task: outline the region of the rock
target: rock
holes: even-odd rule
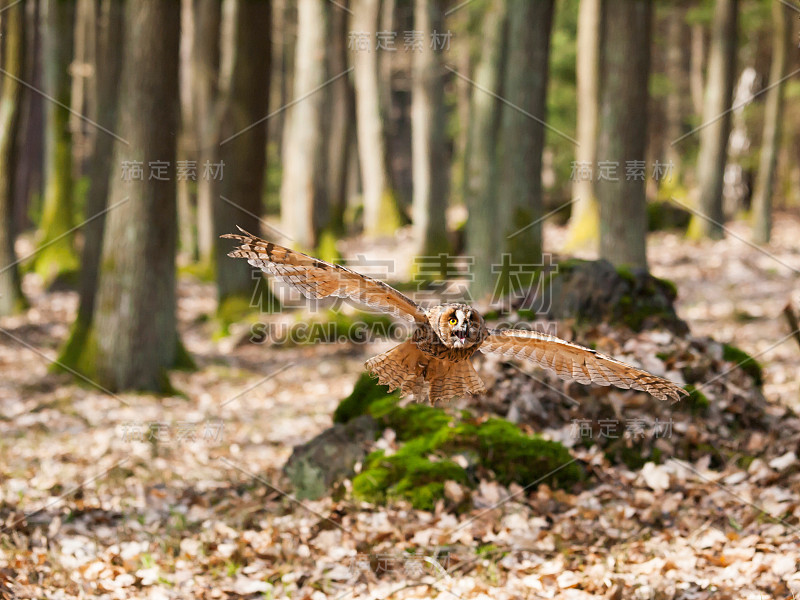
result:
[[[688,333],[688,325],[678,317],[674,308],[677,291],[671,282],[653,276],[643,269],[616,268],[606,260],[589,261],[581,260],[569,260],[558,263],[558,269],[551,274],[549,281],[533,288],[521,303],[521,308],[537,307],[537,312],[545,312],[548,319],[555,320],[573,319],[579,323],[594,324],[601,322],[620,323],[635,331],[657,328],[663,328],[679,335]]]
[[[334,483],[353,476],[356,463],[365,459],[368,444],[376,439],[377,423],[370,415],[362,415],[344,424],[336,424],[306,443],[295,447],[284,468],[285,472],[292,484],[298,499],[318,499],[326,495]]]

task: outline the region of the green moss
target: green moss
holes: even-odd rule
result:
[[[337,248],[336,245],[337,238],[332,231],[326,229],[320,234],[315,255],[323,260],[334,263],[340,263],[342,257]]]
[[[54,372],[66,372],[75,371],[94,381],[97,376],[97,363],[98,347],[94,329],[88,324],[77,318],[72,327],[69,337],[61,350],[57,361],[51,364],[50,370]]]
[[[748,354],[739,348],[728,344],[723,344],[723,360],[734,363],[752,377],[757,386],[761,387],[763,383],[763,372],[760,364]]]
[[[215,281],[215,271],[214,262],[210,260],[191,262],[178,268],[179,275],[185,275],[203,282],[211,283]]]
[[[197,367],[194,360],[182,342],[179,336],[177,337],[175,351],[175,357],[173,367],[174,369],[188,371],[194,371]]]
[[[693,414],[703,414],[707,413],[710,403],[709,399],[696,387],[691,384],[687,384],[684,389],[689,393],[689,397],[685,402]]]
[[[373,337],[390,338],[395,332],[397,325],[390,316],[381,313],[359,312],[348,314],[340,310],[331,309],[314,315],[310,318],[305,314],[298,313],[297,322],[289,329],[285,345],[311,345],[319,343],[354,342],[361,343]]]
[[[351,394],[340,402],[333,415],[333,423],[346,423],[355,418],[368,413],[368,408],[374,401],[388,397],[398,398],[398,393],[390,394],[388,387],[378,384],[377,380],[371,377],[367,373],[363,373],[357,381]]]
[[[636,277],[630,267],[626,265],[619,265],[615,267],[619,276],[623,279],[631,283],[636,283]]]
[[[213,336],[218,339],[227,336],[231,325],[245,320],[250,316],[254,316],[258,311],[251,305],[250,296],[231,295],[221,299],[218,303],[215,318],[218,329]]]
[[[572,460],[568,450],[558,443],[545,440],[537,436],[527,436],[512,424],[501,419],[490,419],[482,423],[459,420],[436,408],[413,406],[388,410],[388,399],[372,403],[370,408],[383,427],[395,425],[398,439],[407,441],[397,453],[387,457],[382,450],[368,455],[363,471],[353,481],[353,491],[356,498],[372,502],[395,498],[407,499],[417,509],[430,510],[443,495],[445,482],[451,480],[472,488],[475,483],[466,470],[452,460],[453,455],[467,453],[474,455],[475,463],[486,472],[492,474],[503,485],[514,483],[528,485],[534,482],[545,482],[554,487],[566,487],[582,479],[583,472]],[[413,430],[401,429],[404,423],[412,423]]]

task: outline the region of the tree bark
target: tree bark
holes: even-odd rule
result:
[[[220,60],[221,12],[223,3],[219,0],[194,0],[194,27],[193,46],[191,56],[192,88],[195,135],[197,146],[198,172],[197,183],[197,238],[199,261],[207,266],[211,263],[216,243],[214,232],[214,206],[219,200],[218,180],[203,174],[206,163],[217,163],[219,159],[219,116],[218,95]]]
[[[709,53],[702,122],[704,126],[700,131],[700,146],[697,164],[697,171],[699,187],[699,209],[704,217],[694,216],[689,228],[690,237],[707,237],[718,239],[723,236],[724,213],[723,208],[723,182],[730,128],[730,115],[736,58],[738,0],[716,0]]]
[[[327,0],[298,0],[298,32],[295,56],[294,90],[293,97],[295,101],[288,110],[284,142],[283,161],[283,173],[281,185],[281,206],[282,226],[287,235],[291,237],[295,246],[308,250],[313,249],[317,242],[314,221],[315,211],[326,208],[325,148],[322,132],[326,91],[319,89],[325,81],[326,69],[326,44]]]
[[[46,103],[45,158],[45,190],[38,243],[42,248],[35,257],[34,269],[43,279],[46,285],[50,285],[57,279],[70,276],[76,272],[79,266],[77,254],[74,247],[74,232],[70,231],[75,223],[73,206],[72,139],[69,127],[69,114],[71,82],[69,69],[73,54],[75,0],[44,0],[42,19],[43,28],[42,33],[45,92],[59,103],[51,102]]]
[[[599,109],[599,80],[601,29],[601,0],[581,0],[579,9],[577,43],[576,76],[577,108],[577,145],[575,151],[575,163],[589,165],[593,174],[597,162],[596,145],[597,125]],[[566,248],[573,249],[585,246],[596,248],[599,241],[599,207],[597,201],[593,177],[575,177],[572,187],[573,202]]]
[[[386,147],[378,81],[378,57],[374,45],[379,16],[380,0],[354,0],[351,30],[366,33],[370,38],[370,49],[354,52],[354,76],[358,149],[363,191],[364,232],[373,237],[393,233],[401,222],[396,198],[391,187],[387,166]]]
[[[0,316],[10,315],[22,309],[25,305],[14,246],[15,235],[13,203],[16,180],[17,155],[15,147],[19,133],[21,86],[14,78],[21,78],[23,71],[24,30],[23,25],[25,4],[17,4],[8,7],[1,17],[5,26],[2,41],[2,66],[7,75],[3,82],[0,97]]]
[[[228,0],[226,7],[233,12],[224,19],[232,18],[232,44],[225,44],[223,49],[220,91],[221,97],[220,156],[225,164],[223,177],[219,184],[220,197],[216,199],[214,212],[216,277],[218,302],[217,312],[221,325],[225,327],[256,307],[250,306],[254,283],[251,266],[240,261],[232,261],[226,256],[231,248],[230,240],[218,239],[221,234],[236,232],[236,225],[255,233],[259,233],[266,160],[267,136],[267,120],[262,120],[267,113],[269,101],[270,59],[271,3],[261,0]]]
[[[693,110],[694,114],[701,115],[703,110],[704,92],[704,78],[703,74],[705,65],[706,53],[706,44],[705,27],[700,23],[694,23],[691,27],[690,87]]]
[[[781,81],[786,75],[789,55],[789,49],[792,44],[792,25],[791,14],[779,1],[772,4],[773,39],[772,58],[769,81],[771,87],[767,90],[760,160],[753,198],[753,239],[756,243],[769,244],[772,224],[772,201],[775,175],[778,153],[780,148],[785,82]]]
[[[506,3],[501,0],[492,0],[486,10],[482,32],[483,38],[480,58],[475,70],[466,157],[468,162],[465,171],[465,197],[469,214],[466,226],[466,244],[467,254],[473,262],[470,292],[474,300],[481,299],[491,293],[494,287],[494,277],[492,273],[492,263],[496,261],[496,251],[499,235],[496,225],[496,205],[493,197],[496,165],[495,155],[498,136],[500,109],[499,100],[489,92],[502,96],[501,84],[503,76],[504,53],[503,49],[506,26]]]
[[[323,230],[319,234],[324,237],[326,229],[334,238],[344,233],[344,221],[347,204],[347,178],[350,154],[348,150],[355,137],[355,114],[353,88],[349,77],[343,76],[331,83],[328,89],[330,116],[327,128],[327,196],[329,203],[327,223],[320,224]],[[344,9],[335,6],[330,8],[329,31],[330,49],[327,53],[327,79],[334,78],[348,69],[347,47],[348,25],[348,16]],[[338,3],[346,8],[348,4],[346,0]]]
[[[596,191],[600,207],[600,255],[614,264],[646,268],[646,233],[647,229],[645,183],[644,178],[627,178],[628,161],[645,161],[647,130],[647,110],[651,20],[652,5],[647,0],[603,1],[603,26],[600,76],[601,90],[597,153],[598,161],[616,163],[616,178],[598,176]]]
[[[412,202],[412,214],[414,237],[417,254],[425,256],[434,256],[448,251],[446,212],[448,200],[449,174],[445,125],[445,111],[443,103],[443,66],[440,51],[428,48],[414,54],[412,72],[412,101],[411,112],[413,197]],[[442,32],[443,28],[445,2],[440,1],[416,0],[414,10],[414,29],[428,35],[433,31]]]
[[[675,165],[674,172],[676,177],[681,172],[682,154],[672,142],[686,133],[687,118],[691,113],[690,59],[691,31],[686,22],[687,5],[679,1],[668,8],[666,17],[667,38],[665,62],[665,73],[671,87],[665,99],[665,134],[664,157]]]
[[[550,39],[554,7],[554,0],[541,0],[533,3],[528,0],[509,0],[508,5],[508,45],[503,96],[511,105],[504,103],[502,107],[499,148],[497,154],[499,179],[498,198],[500,242],[497,247],[510,256],[500,261],[503,266],[496,292],[501,295],[512,291],[513,282],[507,269],[513,265],[540,265],[542,257],[542,225],[539,219],[543,213],[542,184],[542,155],[544,144]]]
[[[94,332],[90,334],[79,364],[85,367],[95,364],[98,382],[114,391],[127,389],[165,391],[170,389],[165,369],[176,366],[180,353],[176,324],[175,258],[176,242],[176,185],[174,177],[127,181],[111,176],[109,200],[113,202],[127,198],[126,202],[108,213],[104,238],[97,303],[94,318]],[[126,6],[124,36],[126,40],[120,84],[118,131],[130,144],[116,142],[114,150],[114,165],[130,159],[146,162],[156,159],[175,164],[178,121],[178,77],[180,22],[180,3],[173,0],[152,0],[148,2],[129,2]]]
[[[83,227],[84,242],[81,257],[81,270],[79,280],[79,304],[74,333],[85,331],[90,323],[94,309],[101,252],[110,179],[115,176],[112,160],[114,138],[100,130],[97,136],[89,168],[89,187],[86,200],[86,223]],[[108,129],[114,128],[116,121],[118,96],[117,92],[122,60],[121,48],[123,44],[124,6],[117,0],[104,0],[100,9],[96,41],[97,47],[94,52],[97,99],[97,118],[99,123]]]

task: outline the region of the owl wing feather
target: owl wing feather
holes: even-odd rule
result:
[[[220,237],[238,240],[241,244],[227,255],[230,257],[246,259],[250,265],[272,274],[296,288],[307,298],[323,298],[333,296],[352,300],[411,322],[428,322],[423,309],[409,298],[385,283],[360,274],[345,267],[320,260],[307,255],[264,240],[239,228],[243,235],[233,234],[225,234]]]
[[[563,380],[575,380],[583,384],[593,383],[605,386],[611,385],[625,389],[634,389],[647,392],[660,400],[679,401],[682,395],[689,395],[684,389],[669,381],[636,368],[614,358],[585,347],[565,341],[557,337],[533,331],[519,330],[492,330],[480,347],[481,352],[498,354],[510,358],[526,359],[544,368],[554,371]]]

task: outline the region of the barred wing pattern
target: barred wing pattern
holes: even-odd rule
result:
[[[231,258],[246,258],[249,264],[262,270],[273,274],[296,288],[308,298],[322,298],[332,296],[354,300],[370,307],[413,322],[427,322],[424,311],[413,301],[385,283],[360,274],[344,267],[326,262],[261,239],[239,228],[243,235],[227,234],[220,237],[238,240],[241,244],[227,255]]]
[[[649,393],[660,400],[679,401],[682,395],[689,395],[686,391],[670,381],[656,376],[588,348],[574,344],[553,336],[532,331],[514,330],[493,330],[480,347],[481,352],[498,354],[505,357],[529,360],[541,367],[552,370],[562,379],[575,380],[583,384],[593,383],[606,386],[612,385],[620,388],[641,390]]]

